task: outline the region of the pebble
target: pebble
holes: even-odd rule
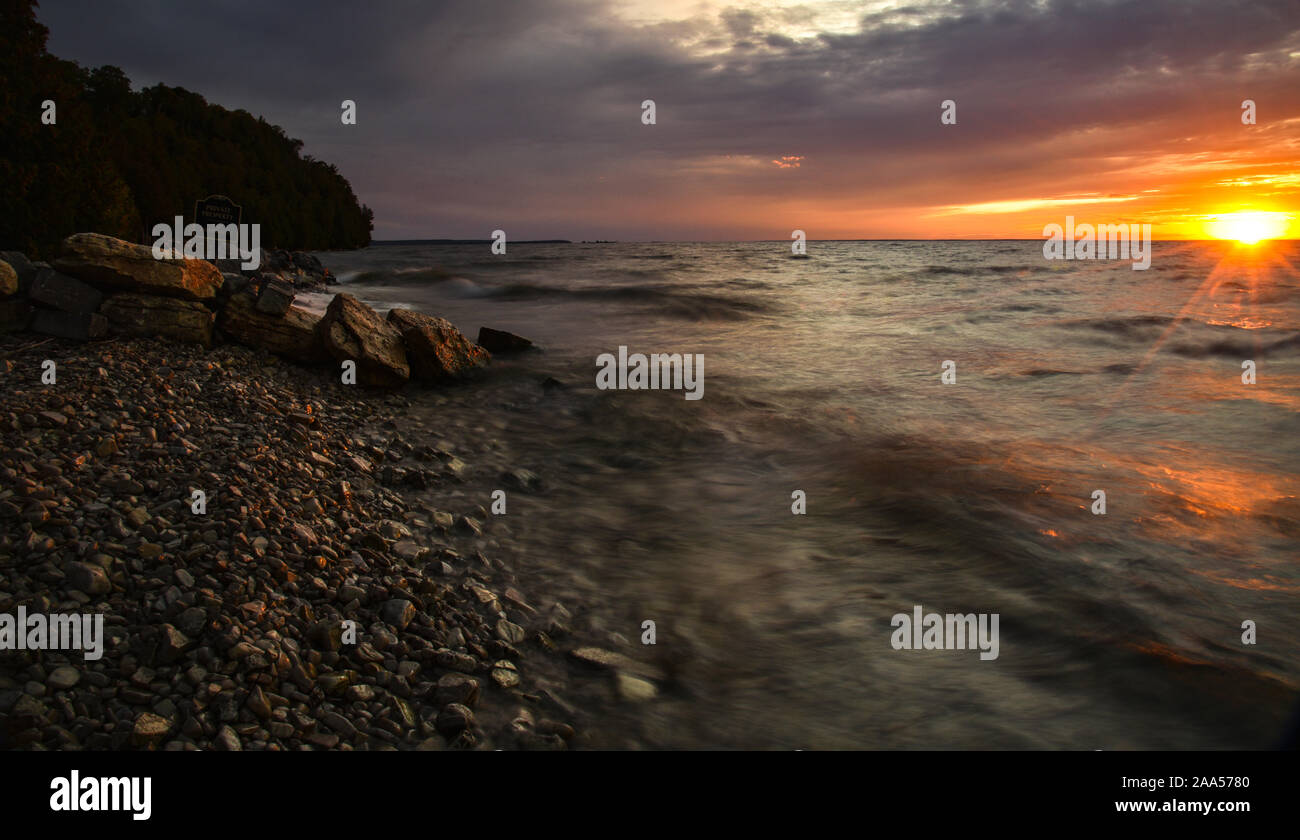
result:
[[[60,388],[77,395],[75,409],[14,378],[0,421],[0,558],[0,596],[42,611],[104,613],[104,659],[71,665],[16,659],[0,679],[0,706],[10,743],[21,748],[202,750],[431,749],[537,745],[521,736],[559,738],[573,727],[556,721],[553,732],[498,704],[520,694],[519,650],[534,633],[533,610],[499,559],[484,556],[496,543],[480,544],[486,511],[470,503],[460,515],[432,508],[421,486],[440,487],[448,479],[495,481],[458,440],[418,449],[385,424],[402,410],[363,393],[338,388],[330,372],[277,363],[232,344],[210,349],[141,340],[24,349],[18,337],[0,336],[0,351],[14,370],[38,370],[46,356],[59,360]],[[403,487],[383,485],[374,464],[402,470]],[[190,509],[194,489],[207,493],[204,514]],[[552,657],[542,645],[528,655]]]
[[[81,680],[81,674],[77,669],[70,666],[60,666],[53,670],[47,680],[47,686],[55,691],[71,689]]]

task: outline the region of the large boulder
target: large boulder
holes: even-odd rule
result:
[[[298,307],[290,307],[282,317],[258,311],[255,298],[247,292],[233,295],[217,317],[217,327],[230,339],[242,345],[263,349],[294,360],[305,362],[324,361],[327,357],[316,330],[320,318]]]
[[[16,272],[21,280],[29,280],[36,270],[35,266],[21,251],[0,251],[0,259],[8,263]]]
[[[62,255],[52,262],[59,271],[101,288],[192,300],[202,300],[214,298],[223,281],[220,271],[211,263],[204,260],[175,258],[155,259],[151,248],[95,233],[78,233],[67,237],[62,244]]]
[[[461,379],[490,362],[491,356],[486,350],[470,342],[447,320],[404,309],[393,309],[388,313],[387,322],[401,331],[410,364],[412,377],[425,381],[442,382]]]
[[[335,296],[316,329],[329,356],[339,361],[354,360],[357,366],[358,384],[391,387],[399,386],[409,379],[410,370],[401,332],[395,327],[387,323],[372,309],[351,295],[342,293]]]
[[[16,294],[19,290],[19,275],[13,266],[7,261],[0,259],[0,296],[10,296]]]
[[[236,269],[248,275],[263,278],[264,281],[274,279],[284,282],[299,290],[317,290],[332,282],[333,276],[314,255],[306,252],[292,252],[281,249],[263,250],[258,268],[254,270]]]
[[[88,284],[49,268],[43,268],[37,272],[27,293],[33,302],[44,307],[64,312],[86,314],[96,312],[105,297],[99,290]]]
[[[533,349],[534,345],[530,340],[509,332],[481,326],[478,338],[478,345],[495,354],[510,354],[519,353]]]
[[[158,337],[199,344],[208,347],[212,345],[214,313],[201,302],[154,295],[124,293],[110,296],[102,305],[100,311],[108,320],[110,329],[114,333],[140,337]]]

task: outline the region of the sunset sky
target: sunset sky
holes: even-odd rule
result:
[[[248,109],[305,141],[304,153],[336,164],[375,215],[375,238],[487,238],[498,227],[514,239],[545,238],[644,240],[785,239],[798,227],[811,238],[1041,238],[1043,226],[1072,214],[1080,223],[1150,222],[1155,238],[1204,238],[1207,215],[1248,209],[1300,215],[1300,1],[1120,0],[1116,2],[632,2],[581,0],[269,3],[262,0],[174,4],[43,1],[37,15],[50,28],[49,51],[85,65],[116,64],[140,87],[160,82],[189,88],[226,107]],[[340,124],[340,101],[356,101],[358,125]],[[957,125],[940,125],[941,102],[956,101]],[[657,125],[641,124],[641,101],[655,99]],[[1244,99],[1257,103],[1257,125],[1242,124]],[[1291,218],[1281,235],[1300,238],[1300,218]]]

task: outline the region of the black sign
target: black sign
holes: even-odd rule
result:
[[[224,195],[214,195],[195,203],[194,222],[201,225],[216,224],[239,224],[241,219],[241,207]]]

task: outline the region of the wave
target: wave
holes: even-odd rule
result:
[[[913,271],[914,276],[979,276],[991,274],[1007,274],[1040,272],[1048,269],[1041,266],[1021,264],[1015,265],[984,265],[965,267],[946,265],[928,265]]]
[[[702,294],[642,285],[605,286],[582,288],[571,288],[524,283],[514,283],[486,292],[486,296],[509,301],[557,299],[624,302],[657,306],[659,314],[692,320],[739,320],[773,312],[773,307],[761,301],[748,300],[712,294]]]
[[[1141,315],[1136,316],[1075,319],[1062,322],[1062,326],[1068,328],[1087,329],[1106,333],[1127,338],[1149,339],[1165,328],[1177,321],[1176,316]]]
[[[337,275],[339,284],[361,284],[382,286],[439,283],[455,278],[455,274],[444,269],[432,267],[407,267],[403,268],[381,268],[344,272]]]
[[[1300,351],[1300,332],[1288,337],[1269,342],[1251,341],[1225,339],[1208,343],[1200,344],[1189,342],[1171,343],[1167,352],[1190,358],[1202,358],[1213,356],[1236,359],[1247,359],[1266,354],[1291,355],[1289,351]]]

